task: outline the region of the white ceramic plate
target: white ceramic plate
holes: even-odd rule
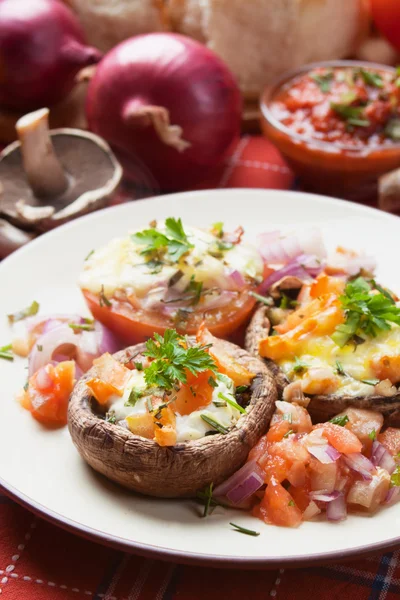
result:
[[[46,430],[14,401],[14,394],[26,381],[26,361],[19,359],[12,363],[0,361],[1,408],[0,429],[0,484],[18,501],[60,525],[102,542],[137,552],[181,561],[226,566],[258,567],[291,564],[303,564],[388,548],[400,543],[400,506],[393,506],[371,517],[351,516],[344,523],[309,522],[294,530],[268,526],[244,513],[217,508],[207,519],[200,518],[200,507],[193,501],[168,501],[142,497],[129,493],[94,473],[81,459],[71,441],[67,430]],[[9,342],[10,332],[5,315],[30,304],[35,298],[40,304],[41,313],[87,312],[76,282],[83,260],[91,250],[132,229],[146,225],[151,219],[174,216],[196,226],[206,226],[215,221],[224,221],[228,228],[243,225],[250,240],[259,232],[282,226],[300,228],[312,223],[321,227],[328,245],[332,247],[339,243],[355,249],[364,249],[378,258],[378,277],[395,290],[400,290],[400,219],[375,210],[342,201],[301,193],[242,189],[238,190],[205,191],[172,195],[126,204],[89,215],[39,238],[0,264],[0,346]],[[259,537],[250,537],[233,531],[228,521],[262,532]]]

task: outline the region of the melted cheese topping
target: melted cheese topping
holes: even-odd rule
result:
[[[373,380],[377,378],[371,366],[371,362],[384,356],[398,356],[400,348],[400,327],[393,324],[390,330],[381,332],[376,338],[368,338],[364,343],[357,346],[350,344],[341,348],[334,343],[330,336],[312,337],[304,340],[298,358],[309,367],[329,368],[333,376],[339,378],[339,388],[335,391],[335,395],[363,396],[372,395],[375,391],[373,385],[362,383],[362,380]],[[291,381],[302,379],[307,374],[294,372],[295,360],[276,361]],[[339,362],[347,376],[341,376],[337,374],[337,361]]]
[[[213,390],[212,399],[209,405],[188,415],[182,416],[176,413],[176,420],[177,442],[182,442],[194,440],[204,437],[207,432],[214,430],[201,417],[201,415],[208,415],[223,426],[229,428],[235,424],[240,416],[240,411],[226,403],[226,406],[218,406],[213,402],[221,403],[219,396],[220,392],[235,402],[235,387],[233,381],[225,375],[218,374],[216,381],[217,385]],[[134,406],[127,404],[132,388],[143,391],[147,390],[143,371],[132,371],[132,372],[122,398],[117,396],[112,397],[108,405],[108,412],[116,416],[116,421],[123,421],[132,414],[144,414],[148,412],[146,398],[149,397],[145,395],[136,402]]]
[[[104,286],[104,294],[110,298],[119,290],[125,291],[129,297],[133,293],[138,299],[142,299],[150,292],[166,286],[171,277],[179,270],[184,274],[174,288],[179,291],[184,291],[194,274],[196,282],[202,282],[205,289],[216,287],[222,290],[233,290],[237,289],[229,274],[233,271],[237,271],[248,281],[262,282],[263,272],[263,261],[257,249],[241,242],[222,252],[222,256],[217,258],[209,253],[218,240],[213,234],[196,228],[184,226],[184,229],[190,243],[194,246],[177,263],[163,263],[156,269],[149,268],[141,251],[143,246],[134,241],[130,236],[113,240],[101,249],[97,250],[86,260],[79,281],[80,287],[98,295]],[[159,231],[165,230],[160,226]]]

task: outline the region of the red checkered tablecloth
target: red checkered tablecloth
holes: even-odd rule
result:
[[[269,571],[218,570],[209,568],[185,566],[126,554],[80,538],[42,520],[16,504],[0,491],[0,597],[9,600],[65,600],[69,599],[114,600],[222,600],[264,600],[270,597],[279,600],[333,600],[337,598],[357,600],[393,600],[400,596],[400,551],[340,564],[295,570],[277,569]],[[203,183],[202,187],[247,187],[288,189],[295,187],[293,176],[276,150],[261,137],[243,137],[234,149],[223,170],[212,180]]]

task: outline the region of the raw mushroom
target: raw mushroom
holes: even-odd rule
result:
[[[391,211],[396,211],[400,210],[400,168],[387,173],[380,177],[378,187],[379,191],[378,200],[378,205],[380,209],[390,212]]]
[[[16,125],[19,141],[10,144],[0,155],[0,214],[17,227],[30,231],[43,232],[88,212],[106,206],[121,180],[122,170],[108,145],[97,135],[76,129],[61,128],[49,131],[48,124],[49,109],[45,108],[26,115],[19,120]]]

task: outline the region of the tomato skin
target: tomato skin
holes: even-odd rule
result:
[[[371,7],[373,19],[377,27],[380,31],[394,47],[400,50],[400,5],[398,0],[371,0]]]
[[[86,303],[94,318],[98,320],[118,336],[120,340],[130,345],[143,342],[152,337],[155,332],[163,335],[166,329],[172,328],[172,325],[166,322],[161,315],[149,313],[141,314],[136,321],[134,310],[121,309],[114,306],[100,306],[99,297],[86,290],[82,290]],[[234,314],[227,317],[222,316],[219,322],[215,322],[214,317],[205,315],[206,324],[211,333],[217,337],[228,338],[236,332],[242,324],[247,321],[256,303],[254,297],[249,297],[241,307]],[[198,324],[184,328],[177,326],[176,329],[181,333],[191,335],[197,334]]]
[[[176,395],[177,396],[176,400],[172,403],[172,408],[181,415],[188,415],[197,410],[210,404],[213,392],[213,388],[208,381],[212,375],[212,371],[204,371],[196,376],[189,372],[187,372],[187,384],[182,384]]]
[[[283,526],[295,527],[299,526],[302,521],[302,513],[295,503],[289,492],[272,476],[265,492],[265,493],[257,512],[259,511],[261,518],[268,523],[272,523],[276,525]]]
[[[329,443],[340,452],[347,454],[362,451],[362,444],[360,441],[351,431],[344,427],[334,424],[328,422],[328,423],[317,424],[313,429],[322,429],[324,437],[326,437]]]
[[[395,457],[400,451],[400,429],[389,427],[382,433],[378,434],[378,441],[383,444],[384,447]]]

